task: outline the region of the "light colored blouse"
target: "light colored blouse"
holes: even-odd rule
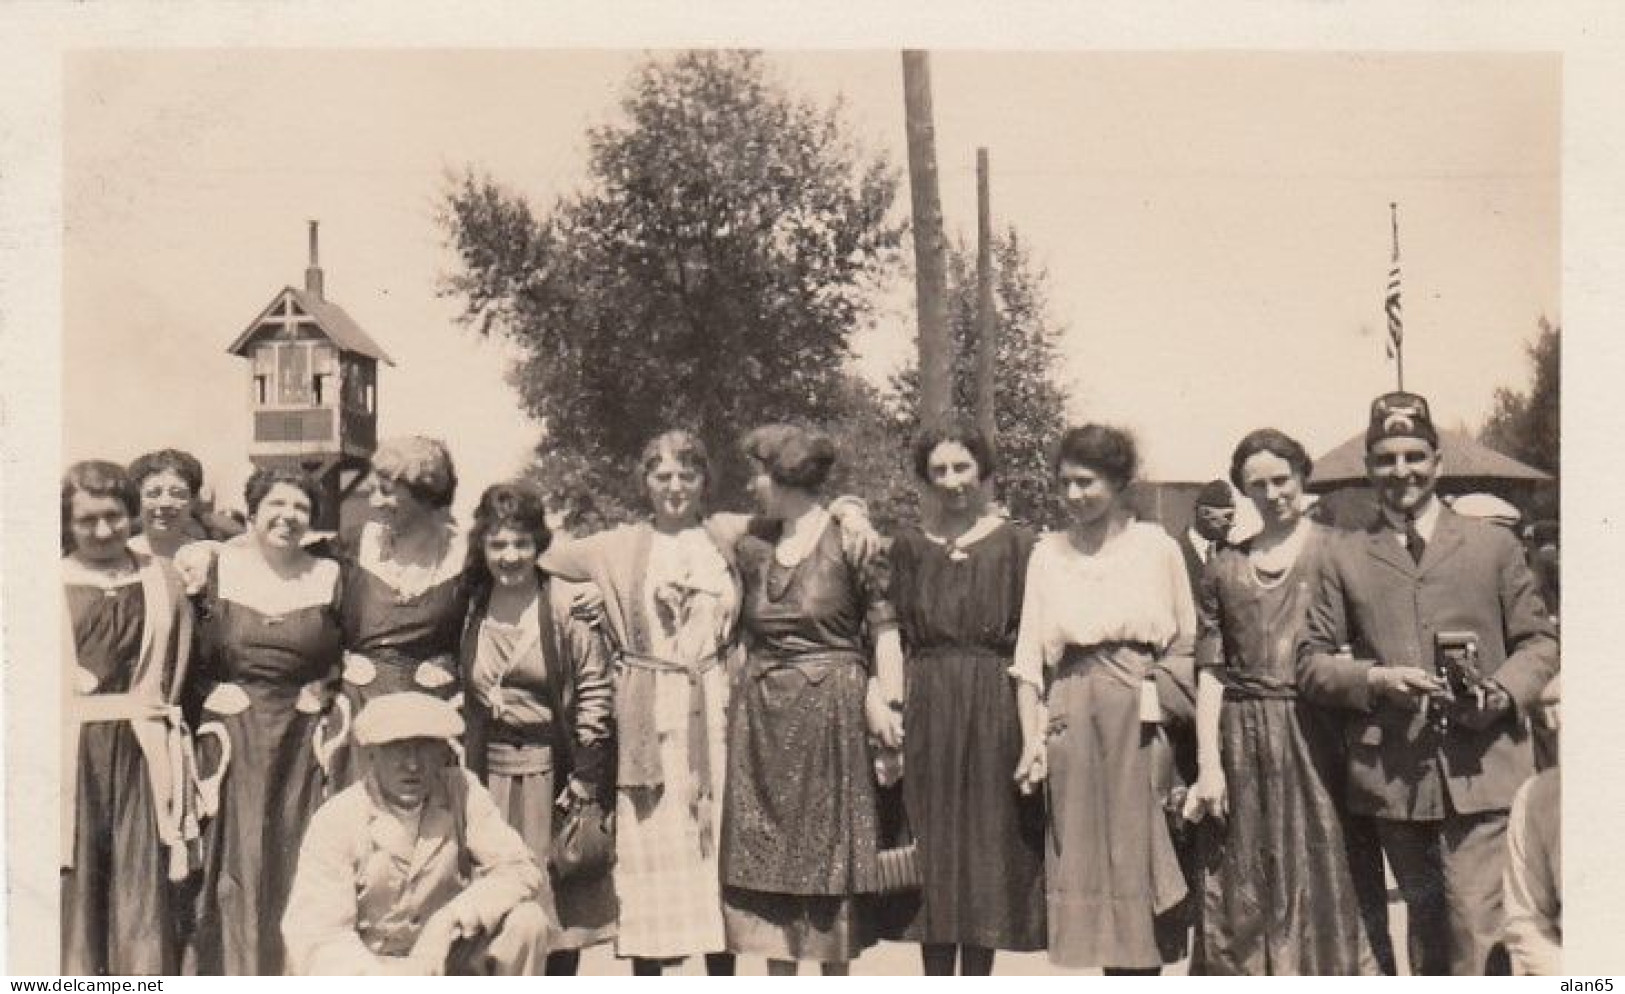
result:
[[[1059,664],[1068,646],[1085,647],[1114,642],[1140,642],[1155,647],[1158,655],[1190,653],[1196,629],[1194,601],[1181,552],[1175,540],[1154,523],[1132,522],[1092,555],[1079,552],[1064,533],[1050,533],[1040,539],[1029,560],[1021,622],[1011,675],[1042,689],[1046,684],[1045,675]]]
[[[672,534],[651,530],[647,572],[642,590],[651,656],[694,667],[726,650],[735,629],[739,610],[738,588],[727,563],[704,528],[696,527]],[[687,676],[677,671],[656,673],[655,724],[660,732],[670,732],[682,727],[688,718],[689,689]]]

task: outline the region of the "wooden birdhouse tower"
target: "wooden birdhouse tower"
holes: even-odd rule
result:
[[[337,531],[340,504],[363,478],[377,443],[377,364],[394,362],[342,308],[326,299],[318,253],[318,222],[309,224],[309,261],[303,290],[291,286],[282,289],[237,338],[227,350],[250,361],[248,398],[253,424],[249,455],[256,467],[295,466],[310,472],[321,484],[322,498],[314,530]]]

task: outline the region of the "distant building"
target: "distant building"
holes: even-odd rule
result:
[[[248,397],[253,426],[248,455],[256,467],[295,466],[312,474],[320,485],[323,498],[313,530],[335,532],[340,529],[340,508],[366,477],[368,463],[377,445],[377,362],[393,363],[389,356],[341,307],[325,298],[323,272],[319,265],[317,221],[309,222],[309,261],[303,290],[290,286],[280,290],[227,349],[250,362]]]

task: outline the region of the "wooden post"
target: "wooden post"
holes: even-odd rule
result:
[[[952,371],[954,347],[948,321],[945,250],[931,99],[928,54],[921,51],[903,51],[902,56],[908,152],[916,268],[920,387],[920,424],[939,425],[946,419],[952,400]]]
[[[993,240],[990,194],[989,161],[987,148],[978,148],[977,153],[978,206],[978,252],[977,261],[978,293],[975,352],[977,425],[990,444],[996,444],[996,393],[995,378],[998,331],[994,301]]]

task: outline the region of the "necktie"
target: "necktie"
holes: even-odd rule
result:
[[[1417,529],[1415,519],[1407,516],[1405,530],[1405,545],[1414,563],[1419,565],[1422,560],[1425,551],[1426,541]]]

